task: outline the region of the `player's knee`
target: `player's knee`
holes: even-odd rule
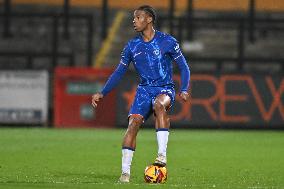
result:
[[[155,114],[157,114],[165,112],[165,106],[158,100],[156,100],[154,104],[154,108]]]
[[[129,124],[128,127],[138,127],[138,129],[143,122],[143,117],[141,116],[130,116],[129,120]]]
[[[134,136],[136,136],[139,130],[140,126],[143,122],[143,117],[141,116],[131,116],[130,115],[128,128],[126,134],[133,137]]]

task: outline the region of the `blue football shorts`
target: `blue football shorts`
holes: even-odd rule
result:
[[[147,120],[149,116],[153,113],[153,105],[155,100],[157,96],[161,94],[165,94],[169,96],[171,98],[171,102],[170,107],[174,104],[175,98],[175,91],[173,86],[154,87],[150,86],[138,86],[136,92],[135,98],[129,112],[128,117],[134,114],[138,114],[142,116],[143,116],[144,120]]]

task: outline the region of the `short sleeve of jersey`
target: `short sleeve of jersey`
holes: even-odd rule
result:
[[[169,53],[174,60],[175,60],[181,56],[182,56],[182,54],[179,44],[175,38],[171,37],[168,38],[169,46]]]
[[[132,54],[130,48],[129,43],[127,43],[124,48],[121,54],[121,58],[120,63],[121,64],[125,66],[129,66],[129,65],[132,60]]]

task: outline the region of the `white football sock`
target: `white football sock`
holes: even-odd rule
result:
[[[169,132],[169,130],[165,128],[161,128],[156,130],[157,137],[158,147],[158,154],[161,154],[166,157],[167,147]]]
[[[134,149],[129,148],[125,147],[123,147],[122,150],[122,173],[126,173],[130,174],[130,169],[132,161],[132,158],[134,153]]]

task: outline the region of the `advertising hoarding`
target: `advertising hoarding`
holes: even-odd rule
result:
[[[59,128],[66,127],[85,127],[89,128],[96,127],[115,127],[115,116],[116,106],[115,97],[116,93],[114,91],[101,101],[100,100],[98,108],[93,108],[91,102],[91,98],[94,93],[98,92],[102,89],[103,85],[108,77],[112,72],[112,70],[105,70],[86,68],[57,68],[55,72],[54,89],[54,125]]]
[[[47,123],[48,119],[48,75],[47,71],[0,71],[0,123],[13,124],[42,124]]]

